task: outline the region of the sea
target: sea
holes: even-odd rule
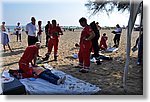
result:
[[[82,27],[76,26],[59,26],[63,29],[82,29]],[[16,27],[17,26],[6,26],[7,30],[9,29],[10,32],[14,32]],[[22,30],[25,31],[25,26],[22,26]],[[44,26],[42,26],[43,31],[44,30]]]
[[[16,26],[6,26],[7,30],[11,31],[9,32],[14,32],[16,28]],[[22,26],[22,29],[25,29],[25,26]]]

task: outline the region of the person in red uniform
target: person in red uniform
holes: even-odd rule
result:
[[[45,58],[43,58],[44,61],[49,59],[49,57],[52,51],[53,45],[54,47],[54,60],[57,61],[57,57],[58,57],[57,53],[58,49],[59,35],[63,35],[63,33],[60,27],[56,25],[58,24],[57,23],[56,20],[52,20],[52,24],[49,28],[49,32],[50,38],[48,42],[48,53],[47,53]]]
[[[83,73],[85,73],[89,71],[90,63],[90,52],[91,52],[90,50],[92,46],[92,42],[91,40],[95,37],[95,33],[93,32],[91,28],[87,23],[87,22],[86,18],[82,17],[79,21],[80,25],[83,27],[84,27],[81,33],[80,40],[80,49],[78,54],[79,58],[79,67],[81,67],[81,69],[79,71]]]
[[[105,32],[101,38],[100,43],[100,49],[105,50],[106,50],[108,46],[107,47],[107,42],[106,41],[108,40],[108,36],[107,38],[106,34]]]
[[[35,77],[33,71],[32,67],[29,66],[30,62],[33,67],[34,67],[38,66],[36,64],[36,60],[38,53],[38,51],[40,47],[40,42],[36,42],[36,43],[37,44],[28,46],[24,52],[24,53],[19,61],[19,69],[22,73],[22,77],[25,78]]]

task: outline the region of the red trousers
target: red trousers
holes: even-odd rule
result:
[[[106,41],[100,41],[100,49],[105,50],[106,50],[108,46],[107,47]]]
[[[59,39],[57,38],[51,38],[50,40],[49,38],[48,45],[48,53],[51,53],[52,51],[53,45],[54,47],[54,55],[57,55],[58,45]]]
[[[19,70],[21,70],[23,72],[22,75],[23,78],[27,78],[34,77],[33,73],[33,69],[29,67],[29,63],[26,63],[19,61]]]
[[[79,63],[82,64],[83,64],[84,68],[89,68],[90,66],[90,50],[92,46],[92,42],[88,41],[84,41],[83,43],[80,43],[80,49],[78,54],[79,58]]]

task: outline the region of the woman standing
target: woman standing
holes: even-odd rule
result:
[[[9,41],[8,33],[6,31],[5,22],[2,22],[1,29],[1,44],[3,44],[4,53],[6,50],[5,46],[8,45],[9,50],[12,52],[12,49],[10,48]]]

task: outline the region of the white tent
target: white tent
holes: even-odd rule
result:
[[[131,36],[132,32],[135,22],[137,15],[141,8],[139,7],[142,7],[142,10],[140,11],[143,11],[143,1],[141,0],[135,1],[137,0],[130,0],[130,15],[128,23],[127,36],[127,41],[126,56],[126,61],[124,69],[123,84],[123,85],[125,92],[127,88],[126,87],[126,82],[128,73],[128,69],[129,65],[130,55],[131,41]],[[141,20],[140,24],[141,22],[140,26],[142,26],[143,14],[143,12],[141,12]],[[141,34],[141,31],[140,32]]]

